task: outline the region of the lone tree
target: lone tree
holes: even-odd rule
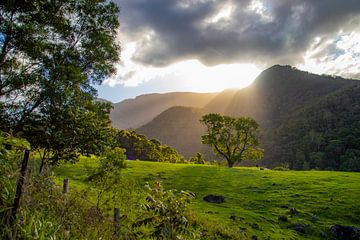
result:
[[[254,119],[247,117],[234,118],[227,116],[222,116],[218,114],[212,113],[210,114],[204,115],[200,121],[207,126],[207,134],[202,136],[202,143],[213,147],[214,153],[226,159],[230,168],[236,163],[248,159],[256,160],[263,156],[263,149],[259,148],[259,125]]]

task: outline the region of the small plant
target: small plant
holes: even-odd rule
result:
[[[178,192],[171,190],[164,190],[160,182],[156,181],[153,186],[145,185],[149,192],[146,198],[146,203],[142,204],[142,208],[146,211],[142,218],[140,219],[133,225],[141,228],[148,227],[147,232],[143,230],[143,236],[136,236],[139,237],[154,237],[157,239],[182,239],[182,236],[186,235],[189,237],[194,234],[189,229],[189,222],[186,216],[187,206],[195,196],[194,193],[184,191]]]
[[[114,188],[120,181],[121,170],[126,167],[125,161],[126,159],[125,150],[117,147],[115,148],[104,152],[100,158],[99,167],[90,175],[89,179],[97,189],[97,201],[96,205],[98,209],[99,208],[104,197],[104,195],[111,193],[111,190],[113,190],[113,194],[117,194]]]

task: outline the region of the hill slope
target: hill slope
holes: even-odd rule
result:
[[[196,141],[202,134],[205,130],[204,126],[202,126],[199,120],[205,113],[203,110],[195,108],[177,106],[168,109],[159,115],[146,125],[137,129],[138,132],[144,134],[150,138],[157,138],[162,142],[174,147],[183,155],[188,158],[198,152],[209,152],[208,147],[204,146],[200,141]],[[189,141],[191,141],[192,145],[189,145]]]
[[[124,129],[137,128],[149,122],[156,116],[165,110],[171,107],[176,106],[182,106],[195,107],[202,108],[218,94],[216,93],[182,93],[177,93],[153,94],[143,95],[139,96],[134,99],[128,99],[123,101],[119,103],[113,104],[114,108],[111,112],[110,116],[112,123],[114,127],[120,129]]]
[[[167,189],[187,190],[195,193],[196,197],[190,207],[197,213],[192,215],[198,222],[202,221],[219,230],[219,239],[235,239],[226,234],[226,227],[230,229],[238,239],[255,239],[251,237],[256,235],[258,239],[331,239],[330,227],[336,224],[360,227],[360,206],[358,202],[360,195],[360,173],[348,173],[321,171],[278,171],[266,170],[262,171],[257,168],[228,168],[203,165],[159,163],[155,162],[127,161],[128,168],[124,169],[122,173],[124,179],[136,181],[140,186],[144,186],[146,182],[160,180]],[[54,171],[60,184],[64,177],[69,177],[72,185],[85,187],[89,182],[87,178],[87,170],[90,164],[96,165],[92,159],[87,159],[75,164],[63,164]],[[202,198],[210,194],[219,194],[225,196],[225,203],[217,204],[205,202]],[[291,215],[289,210],[294,207],[299,214]],[[280,215],[285,217],[286,221],[279,220]]]
[[[265,149],[265,157],[262,163],[268,166],[276,166],[279,162],[278,155],[274,154],[275,148],[279,146],[281,135],[277,134],[280,127],[285,124],[292,121],[296,112],[312,107],[316,111],[320,111],[324,106],[318,103],[337,92],[331,105],[339,104],[337,97],[343,92],[360,86],[360,81],[354,80],[348,80],[338,77],[322,76],[298,70],[289,66],[282,66],[276,65],[262,72],[252,85],[246,88],[235,91],[225,91],[216,96],[210,103],[205,106],[203,112],[215,112],[232,116],[250,116],[256,119],[263,130],[262,143]],[[168,143],[185,155],[191,155],[196,152],[205,150],[199,147],[203,130],[200,124],[195,122],[202,117],[189,111],[185,118],[166,111],[166,121],[161,124],[155,124],[154,120],[151,125],[147,124],[140,128],[139,130],[146,134],[151,134],[151,137],[157,138],[164,143]],[[189,118],[193,124],[180,132],[175,126],[182,126]],[[350,97],[351,106],[356,106],[360,104],[360,98],[354,97]],[[342,115],[357,113],[354,109],[350,107],[343,110]],[[162,119],[164,112],[155,119]],[[209,151],[204,154],[210,155]],[[177,136],[175,140],[172,136]],[[299,124],[298,128],[302,128]]]

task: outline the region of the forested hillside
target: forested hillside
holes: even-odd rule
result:
[[[245,163],[249,164],[263,164],[270,167],[282,165],[300,169],[305,168],[333,169],[342,170],[357,170],[352,159],[358,159],[359,146],[349,145],[349,138],[360,138],[360,133],[352,130],[360,116],[359,110],[360,98],[356,89],[360,89],[360,82],[356,80],[349,80],[338,77],[312,74],[307,72],[301,71],[289,66],[282,66],[276,65],[262,72],[252,85],[240,90],[227,90],[219,94],[201,110],[195,111],[190,108],[181,108],[181,112],[170,109],[162,113],[151,122],[141,127],[139,131],[173,147],[186,156],[190,156],[197,152],[203,152],[208,157],[212,158],[213,156],[209,148],[202,146],[201,139],[204,129],[198,121],[202,114],[213,112],[234,116],[248,116],[253,117],[259,122],[263,132],[261,141],[265,151],[265,156],[259,163]],[[318,135],[325,136],[326,139],[320,150],[310,150],[303,154],[303,146],[307,141],[306,136],[315,130]],[[338,144],[336,149],[340,148],[333,159],[330,155],[323,156],[325,149],[330,143],[335,145],[334,140]],[[331,123],[323,125],[325,119],[330,119]],[[322,161],[315,165],[314,161]],[[341,162],[347,162],[346,167]],[[295,154],[293,148],[297,149]],[[338,161],[332,164],[331,161]]]

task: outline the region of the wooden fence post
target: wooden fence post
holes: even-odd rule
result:
[[[120,223],[119,212],[119,208],[114,208],[114,217],[115,231],[115,235],[116,239],[120,239]]]
[[[63,182],[63,193],[67,194],[69,190],[69,178],[65,178]]]
[[[17,182],[16,191],[10,217],[9,222],[9,223],[11,226],[15,223],[18,210],[20,206],[20,200],[22,195],[23,187],[25,180],[27,169],[30,152],[29,150],[25,150],[23,160],[22,158],[20,173],[19,178]]]

